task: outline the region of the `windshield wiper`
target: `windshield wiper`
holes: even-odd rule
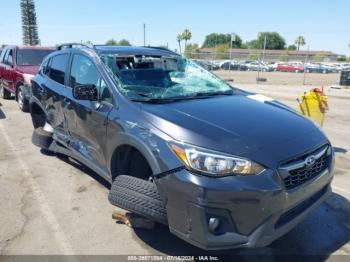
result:
[[[145,99],[133,99],[131,100],[135,102],[154,103],[159,103],[157,104],[166,103],[172,103],[177,101],[186,100],[196,99],[207,98],[215,96],[224,95],[233,95],[234,91],[232,90],[227,90],[229,91],[209,92],[199,92],[189,96],[177,96],[165,98],[148,98],[147,100],[147,96],[138,92],[137,94],[143,97],[145,97]]]
[[[208,92],[200,92],[196,93],[192,96],[189,97],[208,97],[212,96],[227,95],[233,95],[234,91],[232,90],[229,90],[227,91]]]
[[[130,100],[134,102],[151,103],[158,104],[167,103],[171,103],[176,101],[179,99],[175,99],[169,98],[171,99],[165,98],[151,98],[147,99],[132,99]]]

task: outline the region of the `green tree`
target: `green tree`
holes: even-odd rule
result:
[[[23,44],[26,45],[38,45],[40,44],[40,40],[38,35],[38,31],[36,15],[35,6],[34,0],[21,0],[20,3],[21,12],[22,18]]]
[[[259,45],[257,40],[252,40],[250,41],[249,41],[246,43],[249,50],[250,49],[260,49],[261,47]]]
[[[192,34],[189,29],[185,29],[182,34],[182,38],[185,42],[185,48],[186,50],[187,42],[188,41],[192,38]]]
[[[121,39],[118,43],[119,46],[131,46],[131,45],[129,41],[125,39]]]
[[[214,51],[214,58],[217,59],[229,59],[229,48],[228,44],[222,44],[215,46]]]
[[[106,44],[106,45],[115,46],[113,45],[122,46],[131,46],[130,42],[129,41],[125,39],[121,39],[120,41],[116,41],[115,39],[111,39],[107,41]]]
[[[255,48],[257,48],[262,49],[264,46],[265,36],[266,38],[266,49],[272,49],[281,50],[285,49],[286,44],[285,40],[279,33],[275,32],[260,32],[258,35],[258,36],[255,43]]]
[[[347,61],[347,57],[344,55],[340,55],[342,56],[338,56],[337,59],[338,62],[346,62]]]
[[[306,44],[305,39],[303,36],[298,36],[295,41],[295,44],[297,47],[298,52],[300,50],[300,46],[304,46]]]
[[[279,58],[280,61],[288,62],[289,60],[289,52],[287,51],[285,51]]]
[[[293,51],[297,50],[297,46],[293,44],[291,46],[290,44],[287,48],[287,50]]]
[[[115,39],[111,39],[105,42],[107,43],[104,44],[112,46],[114,45],[118,45],[118,43]]]
[[[199,57],[198,52],[199,54],[199,45],[197,44],[188,44],[185,48],[185,52],[184,52],[186,57],[189,58],[195,59]]]
[[[319,62],[323,62],[324,61],[326,57],[324,53],[317,53],[314,58],[315,61]]]
[[[205,37],[204,44],[203,42],[202,48],[213,48],[218,45],[225,44],[226,44],[229,46],[230,46],[231,36],[230,34],[223,34],[211,33]],[[242,46],[242,39],[236,34],[235,33],[236,38],[232,44],[232,47],[235,48],[241,48]]]
[[[182,35],[183,34],[178,34],[176,38],[177,41],[179,46],[179,50],[180,54],[182,54],[181,45],[181,41],[183,40]]]

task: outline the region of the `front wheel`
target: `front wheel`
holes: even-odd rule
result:
[[[20,109],[24,112],[29,112],[29,103],[27,99],[25,97],[24,86],[19,86],[17,92],[17,101]]]
[[[152,220],[162,224],[168,225],[166,209],[158,192],[156,185],[152,182],[130,176],[120,175],[116,177],[116,178],[111,187],[109,195],[109,200],[111,204],[145,217]]]

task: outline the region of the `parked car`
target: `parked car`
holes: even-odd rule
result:
[[[247,69],[247,66],[244,64],[239,63],[237,62],[233,62],[228,61],[224,62],[221,66],[221,69],[226,70],[244,71],[248,70]]]
[[[331,187],[334,151],[327,137],[314,123],[281,103],[258,94],[249,93],[231,86],[195,63],[167,50],[147,47],[98,46],[92,48],[70,44],[61,47],[44,60],[37,75],[33,79],[33,94],[30,100],[31,114],[34,126],[33,143],[47,150],[71,156],[89,167],[112,184],[109,196],[111,203],[169,226],[171,232],[185,241],[204,249],[222,249],[265,246],[288,232],[320,205],[331,193]]]
[[[205,69],[211,71],[218,70],[219,68],[220,67],[215,64],[210,62],[211,61],[201,60],[194,60],[197,64],[201,66]]]
[[[28,104],[30,93],[29,88],[31,84],[31,80],[37,72],[43,59],[54,50],[53,48],[41,47],[30,47],[8,46],[2,51],[0,58],[0,96],[5,99],[9,99],[13,93],[22,111],[28,111]]]
[[[276,69],[277,71],[286,72],[292,72],[299,73],[304,71],[304,67],[302,63],[298,63],[294,64],[295,63],[281,63],[277,65]]]
[[[336,69],[332,67],[320,64],[312,63],[308,63],[304,65],[304,68],[305,72],[310,73],[324,73],[322,74],[332,73],[336,71]]]
[[[273,71],[273,67],[266,64],[262,62],[258,61],[254,61],[250,63],[248,63],[246,64],[248,72],[249,71],[261,71],[268,72]]]

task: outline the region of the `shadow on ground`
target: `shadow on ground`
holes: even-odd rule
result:
[[[349,151],[347,149],[338,147],[333,147],[335,152],[337,153],[341,153],[345,154]]]
[[[56,157],[62,161],[63,161],[68,164],[69,164],[80,171],[88,175],[102,185],[108,189],[110,189],[110,183],[104,179],[92,170],[78,161],[71,158],[65,155],[56,153],[43,149],[41,149],[40,152],[44,155],[49,156]]]
[[[348,200],[340,195],[333,193],[328,200],[323,203],[312,215],[283,237],[277,240],[269,246],[264,248],[250,249],[237,249],[222,251],[213,251],[207,252],[192,246],[172,235],[165,226],[159,226],[153,231],[138,229],[134,231],[137,237],[153,248],[163,253],[170,255],[211,255],[215,256],[230,255],[246,256],[253,255],[267,255],[271,256],[290,255],[317,255],[317,261],[326,260],[331,254],[339,249],[350,240],[350,204]]]
[[[0,120],[3,119],[7,118],[6,117],[6,116],[2,110],[1,109],[0,107]]]

